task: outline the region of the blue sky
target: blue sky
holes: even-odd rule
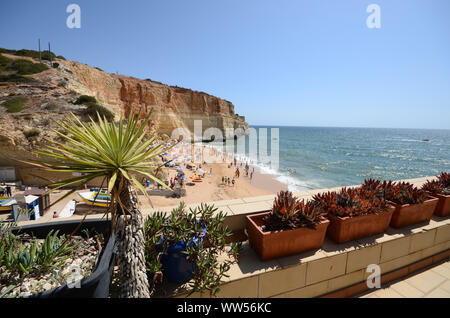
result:
[[[212,94],[233,102],[237,113],[245,116],[250,124],[261,125],[426,128],[450,128],[450,0],[319,0],[271,0],[244,0],[84,1],[43,1],[1,0],[0,5],[0,47],[37,49],[37,38],[45,45],[50,41],[55,52],[69,59],[95,66],[107,71],[142,78],[147,78]],[[66,8],[71,2],[81,6],[81,29],[68,29]],[[366,26],[367,8],[373,2],[381,7],[381,29],[370,29]]]

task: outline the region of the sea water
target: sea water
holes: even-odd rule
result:
[[[279,128],[278,140],[279,144],[279,166],[275,170],[269,165],[259,161],[253,162],[260,172],[271,174],[278,180],[287,184],[291,191],[343,186],[359,184],[367,178],[396,180],[436,175],[443,171],[450,171],[450,130],[389,129],[379,128],[343,128],[309,127],[269,127],[253,126],[258,133],[260,129],[267,128],[267,150],[270,156],[271,144],[271,128]],[[249,146],[248,137],[246,137],[246,155],[248,155]]]

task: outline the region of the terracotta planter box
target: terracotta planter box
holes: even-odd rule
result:
[[[261,228],[264,216],[268,215],[271,212],[265,212],[247,216],[247,229],[250,245],[257,253],[261,260],[267,260],[295,254],[319,248],[322,246],[325,236],[329,221],[325,219],[317,225],[315,230],[307,228],[300,228],[288,230],[269,232],[263,232]]]
[[[415,224],[427,221],[429,222],[434,212],[439,200],[438,198],[431,197],[422,204],[409,204],[401,205],[391,202],[395,206],[395,210],[391,220],[390,226],[396,228],[400,228],[406,226]]]
[[[395,209],[394,206],[390,206],[390,208],[386,211],[378,213],[353,217],[342,217],[330,215],[328,217],[331,222],[327,232],[327,236],[337,243],[341,243],[381,233],[388,229],[391,219]]]
[[[450,195],[433,194],[433,196],[438,198],[439,199],[434,212],[434,215],[442,217],[450,215]]]

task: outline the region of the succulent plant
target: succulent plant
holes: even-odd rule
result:
[[[295,219],[299,209],[299,203],[298,199],[293,196],[292,192],[288,191],[281,191],[274,200],[273,204],[272,213],[277,217],[283,221],[287,221],[291,219]]]
[[[274,200],[273,207],[271,213],[264,218],[264,222],[263,231],[274,231],[285,230],[303,227],[315,228],[316,224],[320,223],[323,214],[319,208],[311,201],[307,202],[299,200],[293,196],[292,192],[288,191],[281,191]]]
[[[388,200],[400,205],[409,204],[420,204],[424,202],[428,199],[428,194],[423,190],[416,187],[412,184],[407,182],[400,182],[384,181],[383,185],[385,192],[385,198]]]
[[[41,245],[37,240],[33,240],[28,245],[22,242],[26,239],[21,235],[13,235],[11,226],[7,226],[0,221],[0,267],[16,272],[22,277],[28,275],[32,271],[40,272],[42,273],[58,267],[62,266],[70,256],[70,252],[78,246],[78,243],[69,243],[65,241],[65,236],[58,236],[58,231],[54,232],[50,231]]]
[[[313,198],[313,200],[318,207],[324,212],[329,215],[344,217],[353,217],[363,215],[379,213],[388,209],[389,205],[383,197],[377,194],[378,184],[373,190],[369,185],[356,188],[343,188],[338,192],[328,192],[316,194]]]
[[[437,176],[437,180],[432,180],[434,181],[427,180],[427,182],[422,186],[422,190],[426,191],[432,194],[450,195],[450,173],[442,172],[441,174]]]
[[[379,180],[371,179],[365,179],[362,185],[361,186],[362,189],[373,192],[378,199],[383,200],[385,199],[385,196],[384,183]]]

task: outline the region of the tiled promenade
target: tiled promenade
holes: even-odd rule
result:
[[[364,298],[450,298],[450,260],[448,259],[445,261],[427,268],[421,271],[395,281],[374,291],[367,292],[357,297]]]

